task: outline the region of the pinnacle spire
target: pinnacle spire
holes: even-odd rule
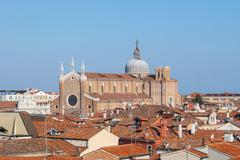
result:
[[[71,70],[73,73],[75,69],[75,65],[73,57],[72,58],[70,65]]]
[[[138,49],[138,44],[139,44],[138,40],[136,40],[136,49]]]
[[[140,53],[140,49],[138,48],[139,44],[139,42],[140,41],[136,40],[136,47],[134,51],[134,59],[141,59]]]
[[[62,62],[61,61],[60,70],[60,75],[64,75],[64,67]]]
[[[85,67],[84,60],[82,60],[81,67],[81,72],[80,70],[81,75],[83,75],[84,77],[85,73]]]

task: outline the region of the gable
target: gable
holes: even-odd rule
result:
[[[96,150],[102,148],[100,147],[113,146],[118,145],[119,139],[119,137],[118,137],[112,133],[105,129],[103,129],[89,139],[88,142],[88,147],[85,151],[80,154],[83,155],[84,155],[88,153]]]
[[[240,130],[240,128],[237,126],[229,122],[230,123],[227,123],[223,125],[216,129],[219,130]]]
[[[40,91],[35,94],[36,95],[47,95],[45,92],[41,91]]]
[[[108,160],[112,160],[119,159],[119,157],[117,157],[117,156],[107,152],[101,149],[98,149],[98,150],[88,153],[82,156],[84,160],[85,159],[93,160],[97,159]]]
[[[61,78],[62,82],[63,81],[73,78],[76,78],[78,81],[80,76],[78,73],[74,72],[70,72],[62,77]]]
[[[105,137],[114,138],[115,139],[119,139],[119,137],[115,135],[106,129],[102,129],[101,131],[96,134],[92,137],[90,138],[93,139]]]

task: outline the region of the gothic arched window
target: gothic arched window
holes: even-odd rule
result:
[[[101,93],[104,93],[104,84],[102,84],[101,87]]]
[[[126,84],[125,89],[126,94],[128,91],[128,86]]]
[[[91,93],[92,91],[92,84],[89,84],[88,92]]]

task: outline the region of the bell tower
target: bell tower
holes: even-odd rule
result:
[[[171,79],[170,74],[170,67],[169,66],[161,67],[162,66],[158,67],[155,69],[155,79],[158,80],[170,80]]]

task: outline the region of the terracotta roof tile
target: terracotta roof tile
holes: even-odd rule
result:
[[[89,73],[85,73],[88,79],[89,78],[104,79],[123,79],[128,80],[137,79],[137,78],[129,74],[122,74],[106,73],[93,73],[87,72]]]
[[[201,158],[207,158],[208,156],[208,154],[201,152],[192,148],[191,147],[188,151],[200,157]]]
[[[78,128],[72,128],[65,131],[59,135],[55,136],[50,136],[50,135],[47,137],[57,138],[72,139],[76,139],[87,140],[94,136],[95,135],[103,129],[99,128],[92,128],[94,127],[88,128],[80,127]]]
[[[126,100],[137,99],[150,98],[149,96],[143,93],[138,94],[132,93],[106,93],[102,94],[94,93],[89,93],[89,95],[94,96],[92,97],[99,98],[101,100]]]
[[[81,158],[79,157],[61,156],[52,156],[42,157],[44,156],[38,157],[24,157],[18,156],[20,157],[14,156],[0,156],[0,160],[81,160]]]
[[[191,138],[166,138],[162,139],[158,145],[158,146],[155,147],[160,148],[165,148],[165,144],[168,144],[170,149],[178,150],[185,149],[187,145],[188,145],[192,147],[199,147],[203,146],[207,143],[209,143],[209,142],[203,139]]]
[[[34,125],[31,120],[30,115],[29,113],[25,112],[19,112],[20,115],[24,124],[29,135],[30,135],[34,138],[37,138],[38,136],[37,130],[36,129]]]
[[[42,117],[32,117],[33,123],[35,126],[40,137],[42,137],[46,136],[47,132],[52,129],[56,129],[60,134],[55,136],[48,135],[48,137],[54,138],[65,139],[82,139],[87,140],[102,130],[101,128],[97,128],[93,127],[83,124],[83,125],[75,123],[75,122],[71,120],[73,119],[69,120],[69,116],[67,119],[63,117],[57,117],[59,118],[48,116],[46,122],[43,120],[46,118]],[[45,123],[47,123],[47,131],[45,128]]]
[[[186,138],[203,138],[207,139],[205,138],[211,139],[212,134],[214,137],[213,141],[215,139],[221,140],[220,139],[223,141],[224,139],[223,140],[224,134],[227,132],[223,130],[198,130],[194,133],[196,134],[191,135],[189,132],[185,132],[184,130],[183,134],[184,134]],[[231,132],[236,134],[240,134],[240,131],[236,131],[238,130],[234,131],[231,131]]]
[[[45,152],[46,145],[46,141],[43,139],[39,139],[34,138],[30,139],[20,139],[6,140],[0,141],[1,144],[2,142],[3,147],[0,151],[0,154],[3,155],[17,154],[21,154],[38,153]],[[47,142],[48,151],[51,152],[56,152],[61,151],[66,154],[73,156],[75,156],[79,155],[79,153],[76,147],[69,143],[63,140],[52,140],[48,139]]]
[[[220,143],[217,143],[209,144],[208,147],[221,152],[234,157],[240,156],[240,146],[239,146],[232,144],[224,142]]]
[[[229,97],[239,97],[240,95],[240,94],[236,93],[229,93],[225,92],[227,93],[208,93],[203,95],[203,96],[212,97],[226,97],[224,96]]]
[[[142,121],[142,123],[141,127],[137,128],[134,128],[133,125],[133,121],[128,119],[124,119],[118,124],[114,127],[112,127],[112,133],[118,136],[118,137],[125,138],[141,139],[152,140],[158,140],[161,136],[161,128],[160,128],[157,126],[153,125],[149,125],[148,121]],[[157,118],[150,118],[150,124],[154,122]]]
[[[212,113],[208,112],[195,112],[197,113],[194,112],[189,114],[193,115],[191,116],[198,117],[207,117]]]
[[[238,156],[231,159],[232,160],[240,160],[240,156]]]
[[[17,102],[13,101],[0,101],[0,109],[7,108],[16,108],[17,106]]]
[[[126,145],[122,145],[106,147],[100,148],[103,150],[119,157],[124,158],[122,157],[127,157],[141,155],[145,155],[149,154],[146,148],[142,148],[144,147],[137,145],[139,144],[124,144]]]
[[[77,147],[79,152],[80,153],[81,153],[87,149],[87,147]]]

